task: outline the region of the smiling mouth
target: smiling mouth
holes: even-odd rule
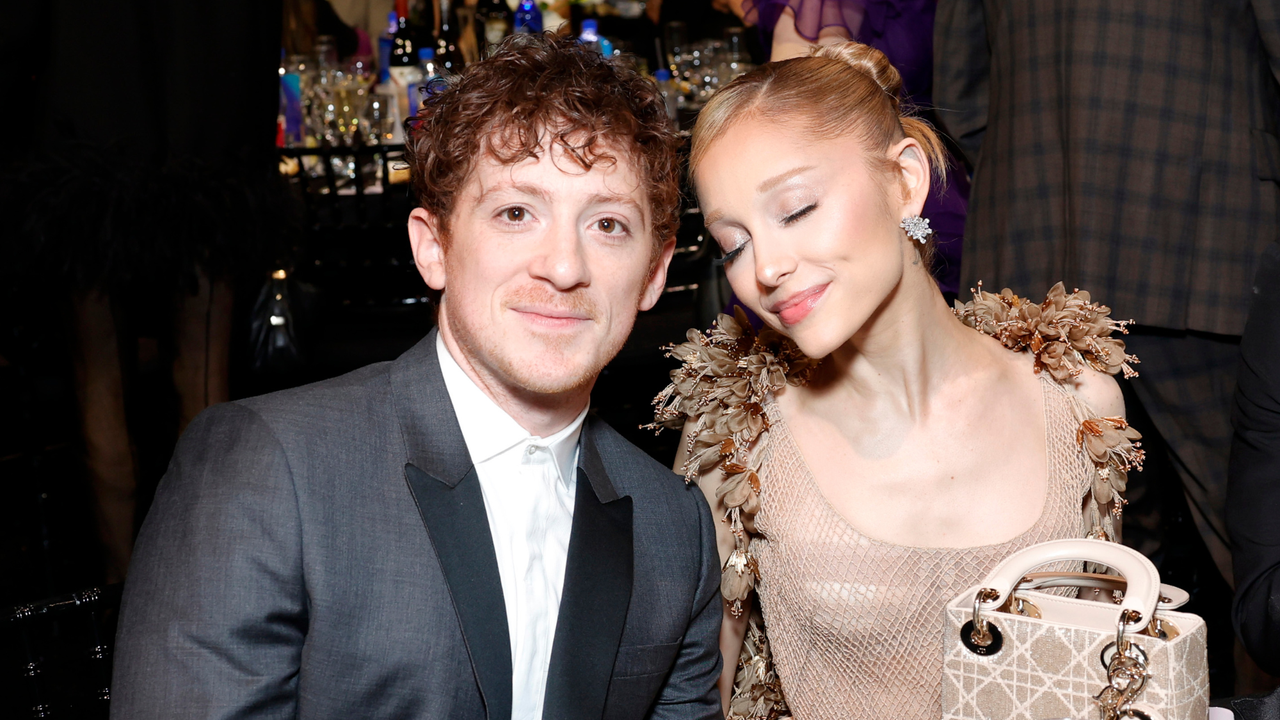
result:
[[[826,283],[806,289],[795,294],[769,309],[774,314],[786,325],[794,325],[799,323],[809,314],[824,295],[830,283]]]
[[[510,308],[523,319],[536,327],[554,330],[576,329],[580,325],[590,321],[589,317],[582,313],[568,310],[540,307],[518,306]]]

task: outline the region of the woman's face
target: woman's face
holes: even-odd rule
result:
[[[890,148],[889,156],[904,167],[900,176],[872,170],[858,141],[852,137],[804,141],[801,129],[751,118],[739,122],[710,146],[696,172],[696,185],[707,228],[725,254],[725,270],[736,295],[768,324],[787,335],[810,357],[824,357],[851,339],[895,291],[907,265],[920,259],[898,224],[902,218],[919,212],[928,188],[927,166],[921,167],[919,145],[908,139]]]

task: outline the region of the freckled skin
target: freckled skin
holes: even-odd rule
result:
[[[597,374],[617,354],[630,332],[638,310],[650,309],[661,294],[675,239],[655,243],[647,197],[625,152],[617,163],[601,163],[584,172],[558,146],[545,148],[541,156],[508,167],[487,156],[481,159],[451,213],[448,238],[441,237],[435,219],[422,208],[412,211],[409,227],[416,263],[429,286],[444,291],[438,319],[443,340],[465,371],[525,428],[545,436],[566,425],[586,404]]]

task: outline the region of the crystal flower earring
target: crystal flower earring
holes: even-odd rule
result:
[[[910,238],[917,241],[922,244],[925,244],[928,237],[933,232],[929,226],[931,221],[918,215],[913,215],[902,220],[900,226]]]

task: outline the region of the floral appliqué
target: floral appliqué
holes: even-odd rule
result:
[[[1131,321],[1118,321],[1110,318],[1111,308],[1092,301],[1089,292],[1077,290],[1068,294],[1062,282],[1054,285],[1043,302],[1038,304],[1013,294],[1008,288],[997,294],[984,292],[980,282],[972,300],[966,303],[955,302],[954,314],[966,325],[992,336],[1010,350],[1033,352],[1036,372],[1048,373],[1058,383],[1065,383],[1081,374],[1086,367],[1108,374],[1122,373],[1126,379],[1138,375],[1132,367],[1140,361],[1126,352],[1124,342],[1112,333],[1125,334]],[[1116,540],[1114,523],[1121,515],[1129,470],[1141,469],[1146,455],[1140,444],[1141,434],[1119,417],[1090,418],[1082,416],[1076,439],[1094,465],[1096,472],[1086,514],[1086,533],[1089,538]],[[1103,512],[1102,508],[1109,505],[1111,511]]]
[[[789,384],[798,385],[804,383],[818,363],[804,355],[789,339],[768,328],[756,334],[740,307],[732,318],[722,313],[707,334],[691,328],[684,343],[667,347],[667,356],[682,361],[682,366],[671,372],[672,382],[655,399],[655,422],[646,428],[680,430],[689,418],[697,422],[686,440],[687,461],[682,469],[687,482],[694,483],[701,474],[718,467],[724,475],[716,493],[728,510],[724,518],[735,536],[735,548],[723,568],[721,590],[734,617],[741,616],[759,573],[755,559],[751,553],[749,533],[754,530],[752,519],[759,508],[759,464],[768,422],[763,406],[768,394]]]

